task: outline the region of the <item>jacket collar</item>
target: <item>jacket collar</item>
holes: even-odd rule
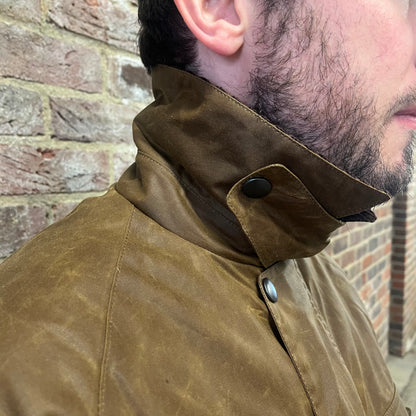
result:
[[[354,178],[322,158],[271,124],[247,107],[211,84],[186,72],[160,65],[152,71],[155,101],[137,116],[134,123],[135,141],[140,150],[144,140],[166,159],[181,181],[212,201],[221,215],[228,215],[234,222],[236,217],[263,265],[267,267],[279,260],[312,256],[327,246],[329,234],[344,223],[339,219],[375,220],[370,208],[388,200],[389,196]],[[244,183],[253,176],[267,179],[272,185],[272,191],[263,198],[249,198],[242,191]],[[221,232],[227,235],[226,227],[219,227]]]

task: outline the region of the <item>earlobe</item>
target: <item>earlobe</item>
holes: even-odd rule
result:
[[[238,52],[244,42],[245,22],[244,16],[241,10],[239,10],[239,0],[174,0],[175,3],[186,24],[196,38],[208,48],[219,55],[230,56]]]

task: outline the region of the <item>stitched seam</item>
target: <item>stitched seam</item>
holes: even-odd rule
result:
[[[301,273],[295,260],[294,262],[295,268],[307,294],[309,300],[316,315],[324,330],[329,338],[331,343],[335,349],[344,367],[347,371],[349,373],[348,369],[345,364],[344,360],[339,349],[322,316],[312,297],[310,292],[308,288],[305,283]]]
[[[188,185],[184,183],[179,179],[178,179],[182,186],[188,190],[190,192],[202,202],[206,204],[211,211],[218,214],[224,219],[233,227],[237,229],[238,229],[239,225],[227,217],[213,206],[212,206],[210,202],[205,199],[201,196],[194,190]]]
[[[318,415],[317,409],[317,405],[313,398],[312,397],[311,392],[306,383],[299,368],[297,363],[298,363],[297,359],[293,353],[294,352],[290,352],[290,356],[292,357],[292,361],[295,365],[294,366],[303,385],[308,398],[311,404],[313,413],[316,415]],[[276,321],[276,319],[277,319],[273,311],[271,311],[272,315]],[[280,335],[283,339],[284,341],[284,338],[282,334],[280,334]]]
[[[207,85],[227,99],[227,100],[236,104],[242,109],[247,112],[253,115],[264,125],[270,130],[274,132],[278,132],[288,139],[294,144],[302,148],[307,150],[310,154],[327,163],[329,167],[333,171],[346,174],[349,178],[353,179],[358,182],[367,186],[370,188],[379,192],[378,190],[370,185],[368,185],[358,179],[355,178],[338,168],[330,162],[325,159],[319,155],[310,151],[307,147],[296,141],[290,136],[276,127],[260,116],[253,110],[247,107],[241,103],[237,100],[230,96],[220,89],[216,87],[211,84],[207,83]],[[360,210],[367,209],[363,206]],[[385,193],[385,195],[391,198],[391,196]]]
[[[274,164],[267,167],[262,168],[252,173],[249,177],[253,177],[254,175],[266,173],[266,175],[262,175],[267,179],[268,179],[273,183],[272,175],[276,169],[284,170],[285,174],[290,174],[298,183],[301,187],[305,194],[305,197],[310,201],[317,207],[321,214],[342,225],[344,224],[343,222],[334,217],[328,212],[325,209],[320,203],[308,189],[301,179],[291,171],[283,165],[279,164]],[[273,172],[267,172],[271,170]]]
[[[201,82],[212,91],[221,95],[226,99],[240,107],[243,111],[252,115],[266,127],[270,130],[274,132],[278,132],[289,140],[298,147],[305,149],[311,155],[326,163],[330,169],[339,173],[343,173],[348,177],[362,184],[375,191],[380,192],[380,191],[370,185],[366,184],[358,179],[352,176],[346,172],[340,169],[322,157],[318,154],[313,152],[301,143],[295,140],[284,132],[269,122],[258,114],[253,110],[231,96],[219,88],[205,80],[199,78],[193,75],[193,80],[197,79]],[[189,77],[189,74],[184,71],[176,69],[176,70],[185,74]],[[384,192],[382,193],[390,199],[392,196]],[[361,211],[367,209],[367,207],[363,206],[360,209]],[[165,65],[161,65],[159,66],[168,67]]]
[[[202,202],[206,204],[211,211],[219,215],[224,219],[232,226],[238,230],[239,225],[227,217],[213,206],[210,201],[203,198],[193,189],[188,185],[181,180],[175,173],[175,172],[159,162],[154,159],[147,154],[140,150],[139,149],[138,155],[156,164],[165,170],[173,176],[182,186],[184,188],[190,192]]]
[[[324,216],[328,217],[332,220],[337,222],[338,224],[343,225],[344,223],[331,215],[330,213],[325,210],[325,209],[319,202],[312,194],[305,185],[300,178],[299,178],[291,172],[288,170],[300,184],[305,192],[305,196],[309,199],[308,200],[312,202]]]
[[[396,403],[397,399],[397,390],[395,385],[393,383],[394,389],[393,397],[392,399],[384,414],[384,416],[388,416],[392,415],[393,416],[393,405]]]
[[[346,365],[338,346],[335,341],[327,326],[327,325],[314,301],[308,288],[305,283],[297,264],[296,261],[293,261],[297,272],[308,296],[310,302],[320,324],[327,335],[341,363],[343,368],[346,370],[347,374],[351,374],[347,366]],[[362,408],[362,403],[361,406]]]
[[[311,302],[315,312],[317,315],[319,320],[324,327],[325,330],[330,337],[331,342],[332,344],[336,349],[341,358],[345,368],[346,366],[340,352],[338,347],[335,343],[335,340],[333,340],[332,336],[328,331],[326,328],[326,325],[317,308],[312,299],[309,291],[305,283],[302,278],[302,281],[306,289]],[[392,414],[394,402],[395,402],[397,392],[396,391],[396,387],[393,382],[394,393],[393,391],[393,398],[389,404],[386,411],[385,410],[384,416],[389,416]],[[300,274],[300,271],[295,261],[295,264],[298,274]],[[359,310],[364,317],[368,319],[367,315],[365,315],[359,308]],[[343,280],[343,282],[348,284],[347,280]]]
[[[261,249],[260,251],[257,246],[253,240],[250,233],[247,228],[245,224],[241,221],[237,215],[235,214],[239,222],[241,227],[252,245],[256,251],[256,252],[260,253]],[[227,202],[229,206],[233,212],[237,212],[237,211],[236,207],[231,199],[232,198],[227,198]],[[261,256],[258,253],[259,257]],[[263,263],[262,259],[260,259],[262,262]]]
[[[317,406],[313,399],[310,391],[303,377],[301,372],[298,367],[297,360],[293,352],[286,348],[289,355],[296,371],[303,386],[312,408],[313,413],[317,416]],[[270,305],[267,297],[262,286],[261,281],[259,281],[259,286],[268,307],[268,309],[272,316],[275,322],[278,322],[277,316],[275,314],[272,307]],[[276,325],[279,331],[281,338],[286,346],[285,338],[284,334],[280,330],[276,323]]]
[[[313,204],[317,206],[321,213],[332,220],[335,221],[341,225],[344,223],[335,218],[324,209],[316,199],[309,191],[300,179],[295,175],[289,171],[297,180],[300,184],[306,193],[305,195]],[[227,200],[228,205],[235,214],[240,224],[251,243],[257,250],[257,246],[254,242],[251,235],[246,226],[239,218],[236,213],[238,212],[237,208],[233,201],[231,197],[234,192],[236,184],[230,191],[230,196]],[[270,168],[263,168],[254,172],[247,177],[251,177],[256,174],[261,173]],[[271,180],[270,176],[266,175],[264,176]]]
[[[106,380],[105,378],[111,345],[111,338],[112,334],[111,329],[113,323],[111,319],[114,303],[115,293],[119,279],[118,278],[120,274],[120,263],[125,251],[130,233],[131,227],[130,227],[132,220],[134,211],[134,207],[132,204],[129,220],[126,225],[124,240],[117,260],[114,272],[112,284],[109,295],[107,310],[106,323],[104,341],[104,345],[102,361],[100,372],[98,404],[98,415],[102,415],[104,412],[104,396],[106,385]]]
[[[312,299],[311,295],[304,281],[297,264],[295,260],[292,260],[296,271],[311,303],[313,309],[316,315],[324,330],[329,337],[331,343],[334,347],[336,352],[341,360],[343,366],[348,370],[345,364],[337,345],[328,330],[325,324],[321,315]],[[293,353],[291,351],[291,355],[295,364],[296,369],[301,379],[308,396],[312,405],[313,409],[312,409],[315,414],[318,414],[316,404],[313,399],[311,393],[302,377],[301,373],[296,364],[297,362]],[[271,309],[272,316],[275,317],[275,315]],[[281,334],[281,335],[283,339],[283,334]]]

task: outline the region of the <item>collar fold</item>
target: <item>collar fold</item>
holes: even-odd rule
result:
[[[137,116],[134,123],[134,139],[140,150],[145,142],[165,159],[177,177],[217,207],[217,212],[235,222],[237,218],[242,230],[254,248],[263,265],[267,267],[276,261],[314,255],[325,247],[330,233],[344,223],[338,219],[348,218],[370,220],[374,218],[367,212],[370,208],[388,200],[389,196],[354,178],[314,153],[220,89],[193,75],[173,68],[158,66],[152,72],[155,101]],[[262,198],[250,198],[243,193],[243,184],[252,177],[263,177],[271,183],[271,191]],[[218,231],[231,238],[225,226]]]

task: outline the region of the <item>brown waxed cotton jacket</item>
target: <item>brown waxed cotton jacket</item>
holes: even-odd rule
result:
[[[156,101],[135,118],[134,136],[138,149],[137,161],[105,196],[84,201],[74,212],[39,235],[0,266],[0,416],[92,415],[183,416],[407,416],[379,350],[372,327],[359,299],[336,264],[322,251],[331,232],[350,219],[373,220],[370,207],[388,200],[388,196],[356,180],[314,154],[219,89],[191,75],[166,67],[158,67],[153,74]]]

